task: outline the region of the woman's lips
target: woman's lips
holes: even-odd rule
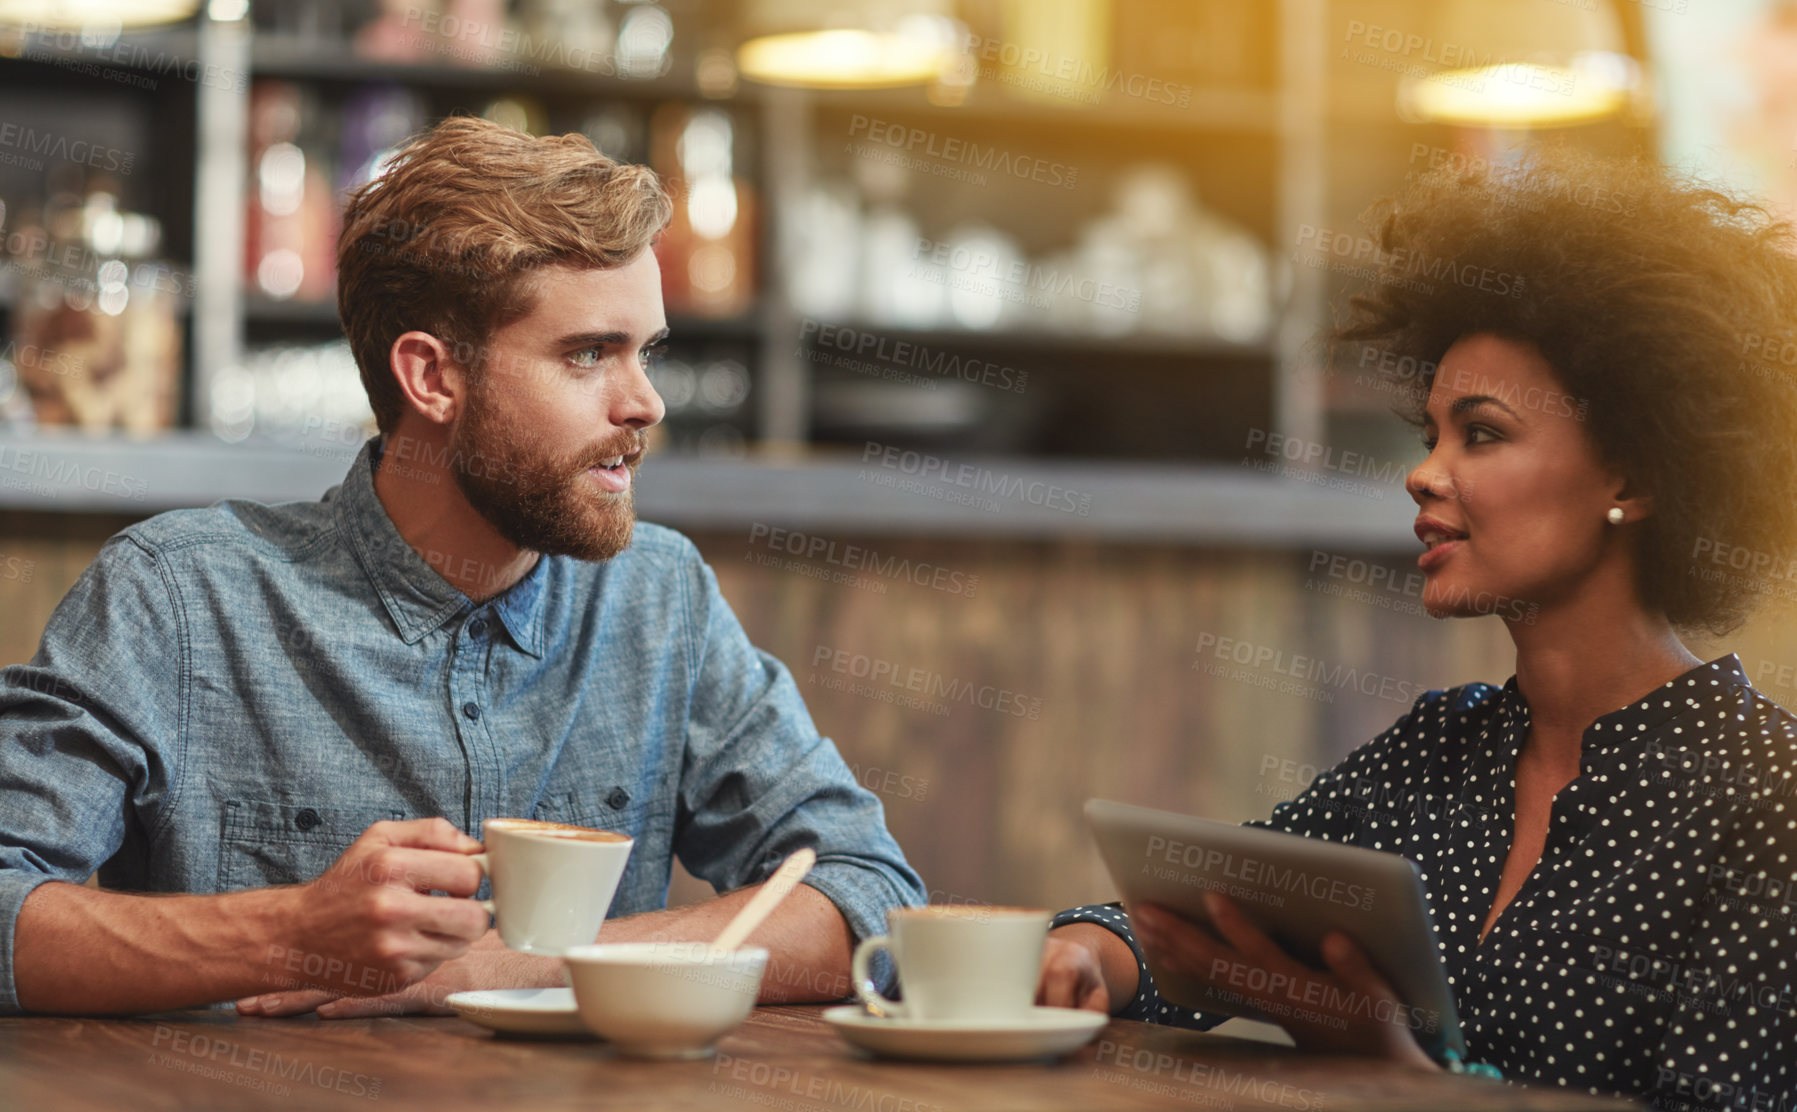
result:
[[[1453,539],[1438,543],[1425,550],[1417,559],[1417,565],[1424,573],[1440,566],[1442,562],[1450,557],[1452,553],[1465,543],[1464,539]]]
[[[1468,538],[1466,533],[1429,514],[1420,514],[1414,524],[1415,535],[1425,546],[1425,552],[1418,557],[1417,566],[1426,571],[1438,566]]]

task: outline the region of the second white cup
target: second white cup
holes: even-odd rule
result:
[[[1033,1005],[1041,956],[1051,915],[1047,910],[964,905],[892,909],[887,916],[889,934],[864,939],[853,953],[852,974],[860,1000],[875,1014],[905,1021],[1001,1023],[1025,1019]],[[869,975],[870,960],[878,949],[888,949],[896,966],[904,1001],[892,1001],[877,992]]]

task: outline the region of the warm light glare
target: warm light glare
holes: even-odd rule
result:
[[[624,19],[619,33],[616,62],[621,76],[634,79],[650,79],[664,76],[670,65],[670,54],[674,38],[674,23],[666,11],[651,3],[634,7]]]
[[[0,0],[0,23],[36,25],[47,28],[79,29],[110,24],[122,27],[138,27],[177,21],[191,17],[199,8],[201,0]]]
[[[1628,104],[1629,90],[1624,83],[1608,80],[1598,67],[1583,65],[1572,68],[1531,63],[1510,63],[1436,73],[1424,78],[1407,79],[1399,97],[1404,116],[1416,120],[1472,127],[1527,128],[1557,127],[1588,123],[1620,113]]]
[[[738,68],[744,77],[768,84],[820,88],[872,88],[922,84],[934,80],[950,59],[941,46],[909,35],[843,29],[811,31],[765,36],[747,41],[738,49]]]
[[[719,239],[729,234],[735,224],[738,213],[738,202],[734,183],[728,177],[706,177],[692,184],[688,192],[687,205],[689,222],[695,235],[708,239]]]

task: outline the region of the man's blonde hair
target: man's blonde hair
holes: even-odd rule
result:
[[[406,141],[382,176],[350,193],[338,247],[338,310],[379,427],[388,434],[406,404],[388,363],[392,345],[405,331],[424,331],[448,343],[458,363],[479,374],[483,347],[492,331],[527,315],[534,306],[528,279],[536,269],[555,263],[600,269],[625,264],[649,246],[671,217],[670,199],[652,170],[608,159],[582,134],[534,137],[479,118],[453,117]]]

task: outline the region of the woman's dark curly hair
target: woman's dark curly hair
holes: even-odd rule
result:
[[[1347,318],[1329,336],[1382,348],[1381,366],[1422,367],[1403,381],[1406,418],[1420,422],[1437,362],[1462,335],[1492,333],[1533,342],[1571,395],[1587,404],[1585,423],[1597,450],[1655,505],[1639,533],[1639,587],[1643,599],[1677,626],[1723,633],[1739,625],[1773,577],[1797,586],[1790,543],[1797,534],[1797,257],[1792,254],[1792,229],[1760,206],[1652,163],[1555,150],[1510,167],[1444,168],[1414,179],[1366,214],[1380,248],[1380,279],[1372,292],[1353,298]]]

